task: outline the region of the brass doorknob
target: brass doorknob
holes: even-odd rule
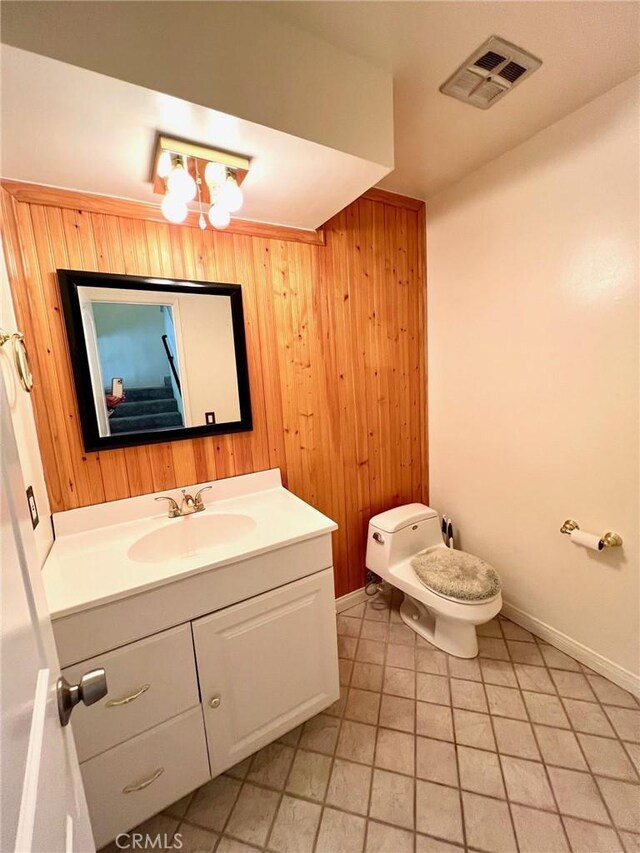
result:
[[[221,702],[221,700],[220,696],[215,696],[209,700],[209,705],[212,709],[216,709],[220,706]]]

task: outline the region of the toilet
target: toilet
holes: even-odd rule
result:
[[[488,622],[500,612],[503,603],[498,580],[494,581],[497,592],[490,587],[478,593],[473,582],[460,581],[453,595],[446,585],[447,566],[451,566],[451,575],[455,575],[457,566],[477,564],[488,568],[497,580],[497,573],[479,560],[463,552],[448,548],[443,542],[438,512],[427,506],[417,502],[389,510],[372,517],[369,523],[366,553],[366,567],[405,594],[399,613],[403,621],[420,636],[451,655],[463,658],[474,658],[478,652],[476,626]],[[412,565],[412,560],[422,569],[421,563],[444,564],[444,569],[439,568],[438,583],[433,583],[438,590],[429,587],[429,573],[421,571],[422,581]],[[445,583],[440,583],[444,575]]]

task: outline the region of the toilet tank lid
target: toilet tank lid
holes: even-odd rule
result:
[[[412,525],[430,518],[438,517],[437,511],[421,503],[413,503],[394,508],[379,514],[370,519],[370,525],[382,531],[389,533],[397,532],[407,526]]]

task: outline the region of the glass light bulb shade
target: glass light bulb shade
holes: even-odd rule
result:
[[[187,218],[188,210],[186,203],[181,199],[170,193],[165,195],[161,204],[161,210],[166,219],[173,223],[178,223],[182,222]]]
[[[238,186],[235,178],[230,176],[220,188],[217,197],[216,202],[226,209],[231,213],[237,212],[241,207],[243,203],[243,195],[242,190]]]
[[[218,204],[213,204],[210,208],[208,216],[212,226],[218,229],[224,229],[229,225],[231,218],[229,211]]]
[[[205,168],[205,174],[204,172],[205,182],[210,186],[224,183],[226,176],[226,167],[221,164],[212,162],[208,162]]]
[[[169,151],[165,150],[160,155],[157,166],[157,174],[160,178],[165,179],[169,176],[172,168],[171,155]]]
[[[167,180],[167,186],[168,192],[185,203],[190,201],[196,196],[197,188],[194,178],[181,166],[176,166],[171,172]]]

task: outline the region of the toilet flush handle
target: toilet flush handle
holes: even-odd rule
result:
[[[376,531],[376,532],[373,533],[373,538],[376,542],[380,544],[384,544],[384,539],[380,533]]]

